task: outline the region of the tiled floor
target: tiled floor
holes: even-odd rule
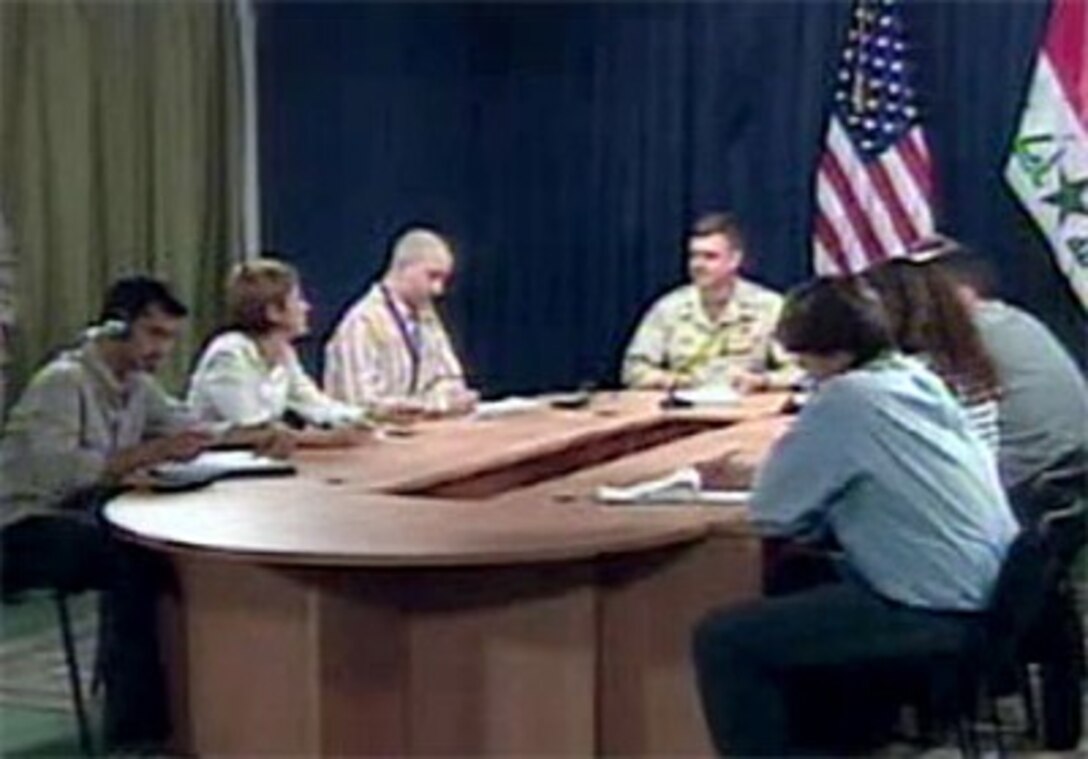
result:
[[[70,757],[80,754],[57,625],[55,608],[49,597],[42,596],[0,607],[0,757]],[[80,642],[80,659],[85,673],[89,673],[93,660],[94,596],[87,594],[71,601],[70,606]]]
[[[6,706],[0,708],[0,755],[7,757],[71,757],[80,755],[73,716],[69,713],[36,709],[32,710]]]

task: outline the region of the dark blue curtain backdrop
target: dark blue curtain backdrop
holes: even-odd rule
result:
[[[452,235],[460,252],[458,278],[444,308],[471,375],[488,395],[614,380],[619,355],[639,315],[653,297],[683,279],[684,228],[702,210],[727,208],[738,212],[749,232],[750,274],[774,287],[786,287],[810,275],[811,186],[838,49],[851,8],[848,1],[739,2],[710,3],[270,3],[259,6],[262,205],[265,247],[285,252],[301,269],[315,304],[316,337],[324,337],[340,312],[382,268],[391,236],[410,222],[429,223]],[[999,177],[1047,8],[1038,2],[909,3],[940,178],[943,225],[996,257],[1013,299],[1027,303],[1081,350],[1084,321],[1044,250],[1031,236]]]

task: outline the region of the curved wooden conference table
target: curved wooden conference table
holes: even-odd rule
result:
[[[760,548],[739,507],[603,506],[592,500],[597,485],[629,483],[731,450],[753,467],[787,423],[781,395],[753,395],[734,408],[662,411],[657,393],[603,393],[583,410],[537,409],[502,418],[453,420],[421,424],[410,437],[392,437],[346,451],[304,452],[295,478],[225,481],[201,491],[170,495],[130,492],[107,506],[106,517],[121,535],[169,556],[177,580],[163,598],[163,625],[177,750],[194,754],[390,755],[413,754],[670,754],[710,752],[689,661],[690,628],[706,610],[758,595]]]

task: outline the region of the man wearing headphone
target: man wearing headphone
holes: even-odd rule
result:
[[[161,570],[151,555],[113,538],[99,518],[100,507],[126,480],[162,462],[192,459],[217,437],[183,405],[166,394],[152,375],[171,352],[188,310],[159,280],[138,276],[118,280],[107,293],[99,324],[89,329],[80,345],[57,356],[37,373],[14,408],[0,444],[0,578],[5,595],[36,587],[67,590],[104,589],[105,623],[102,637],[105,690],[105,739],[111,750],[140,749],[158,744],[168,735],[167,713],[156,631],[155,599]],[[276,454],[273,432],[263,449]]]

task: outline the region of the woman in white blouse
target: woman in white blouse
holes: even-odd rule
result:
[[[306,374],[291,343],[308,332],[309,306],[302,293],[296,269],[282,262],[267,258],[236,265],[227,284],[228,329],[214,338],[203,352],[191,379],[188,403],[205,419],[241,425],[278,424],[290,415],[305,425],[294,433],[297,444],[315,446],[344,446],[362,442],[366,420],[363,410],[335,400],[324,394]]]

